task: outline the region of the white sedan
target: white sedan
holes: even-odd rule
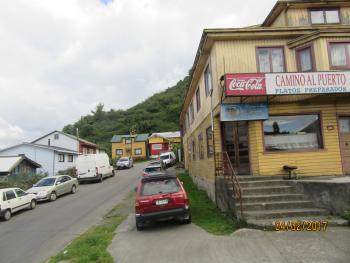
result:
[[[7,221],[8,220],[10,219],[13,213],[24,209],[33,209],[35,208],[37,203],[35,194],[29,194],[18,188],[6,188],[4,189],[0,189],[0,217]]]

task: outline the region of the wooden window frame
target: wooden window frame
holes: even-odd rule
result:
[[[65,155],[63,154],[58,154],[58,162],[65,162]],[[59,157],[64,157],[62,159]]]
[[[317,71],[316,66],[315,59],[313,43],[308,45],[296,48],[295,53],[297,65],[297,68],[298,72],[310,72]],[[302,71],[301,63],[299,55],[301,51],[305,50],[306,49],[310,49],[311,58],[311,62],[312,66],[311,70],[306,71]]]
[[[68,161],[69,162],[73,162],[74,158],[73,155],[68,155],[68,159],[67,157]]]
[[[332,65],[331,48],[332,44],[341,44],[350,45],[350,40],[348,41],[327,41],[328,58],[329,64],[329,68],[332,70],[349,70],[350,68],[350,51],[346,52],[346,66],[334,66]]]
[[[256,57],[257,71],[260,73],[283,73],[287,72],[286,62],[285,51],[285,47],[283,46],[257,46],[255,51],[256,53]],[[273,72],[272,65],[272,61],[271,50],[274,49],[282,49],[283,59],[283,71],[279,72]],[[267,49],[269,50],[269,56],[270,72],[262,72],[260,71],[259,54],[259,50],[262,49]]]
[[[142,155],[142,148],[135,148],[134,150],[134,154],[137,155]],[[136,153],[137,150],[140,150],[140,153]]]
[[[195,161],[196,159],[196,146],[195,139],[192,139],[191,141],[192,155],[192,160]]]
[[[297,113],[286,113],[270,114],[269,117],[284,116],[289,116],[310,115],[317,115],[319,116],[320,130],[320,147],[316,149],[300,149],[296,150],[276,151],[266,151],[265,143],[264,124],[264,119],[261,123],[262,140],[263,146],[263,154],[269,155],[272,154],[286,154],[291,153],[306,152],[304,153],[311,152],[309,153],[316,152],[323,152],[328,150],[325,147],[324,135],[323,126],[323,119],[322,112],[299,112]]]
[[[308,14],[309,24],[312,25],[335,25],[342,24],[342,19],[341,12],[339,7],[334,7],[324,8],[320,7],[318,8],[309,8],[308,10]],[[328,23],[327,20],[326,15],[326,11],[337,11],[338,13],[339,22],[335,23]],[[312,23],[312,19],[311,14],[312,11],[322,11],[323,13],[323,15],[324,23]]]
[[[117,155],[121,155],[122,157],[123,153],[123,149],[117,149],[115,150],[116,154]],[[121,154],[118,154],[118,151],[121,151]]]
[[[211,68],[209,63],[208,63],[205,68],[203,76],[204,76],[204,80],[205,90],[206,97],[208,97],[210,95],[211,91],[213,88],[213,81]],[[207,82],[207,77],[205,76],[210,75],[210,84],[208,80]]]
[[[196,107],[198,113],[201,107],[201,99],[200,92],[200,88],[198,85],[198,87],[195,94],[196,98]]]
[[[204,160],[204,144],[203,133],[201,132],[198,136],[198,152],[199,160]]]
[[[190,123],[191,124],[193,123],[195,118],[194,115],[194,111],[193,100],[192,100],[189,106]]]
[[[132,138],[125,138],[125,144],[132,144]],[[126,142],[129,141],[130,140],[130,142]]]

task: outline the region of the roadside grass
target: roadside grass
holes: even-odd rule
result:
[[[20,174],[16,175],[10,175],[6,181],[1,181],[0,184],[0,189],[7,188],[17,187],[22,189],[25,190],[26,190],[32,187],[33,183],[34,184],[44,177],[44,175],[38,174]]]
[[[343,215],[342,216],[346,221],[347,219],[349,226],[350,224],[350,211],[345,211]]]
[[[107,250],[108,247],[114,237],[116,228],[124,221],[132,208],[134,203],[135,194],[132,190],[123,201],[116,206],[105,216],[100,224],[92,227],[80,236],[75,239],[58,254],[50,259],[48,262],[51,263],[67,262],[76,263],[93,263],[97,262],[102,263],[113,263],[113,259]]]
[[[235,220],[221,212],[219,208],[210,200],[205,191],[199,190],[192,180],[190,176],[186,173],[178,174],[178,178],[182,181],[190,200],[191,213],[192,217],[192,222],[199,226],[208,232],[212,234],[219,235],[228,235],[232,233],[239,228],[246,227],[246,223],[242,221]]]

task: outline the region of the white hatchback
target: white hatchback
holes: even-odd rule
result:
[[[10,219],[13,213],[24,209],[33,209],[35,208],[37,203],[35,194],[29,194],[18,188],[6,188],[4,189],[0,189],[0,217],[7,221],[8,220]]]

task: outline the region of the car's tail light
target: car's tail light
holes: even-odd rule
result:
[[[140,213],[140,204],[136,199],[135,204],[135,211],[136,213]]]

